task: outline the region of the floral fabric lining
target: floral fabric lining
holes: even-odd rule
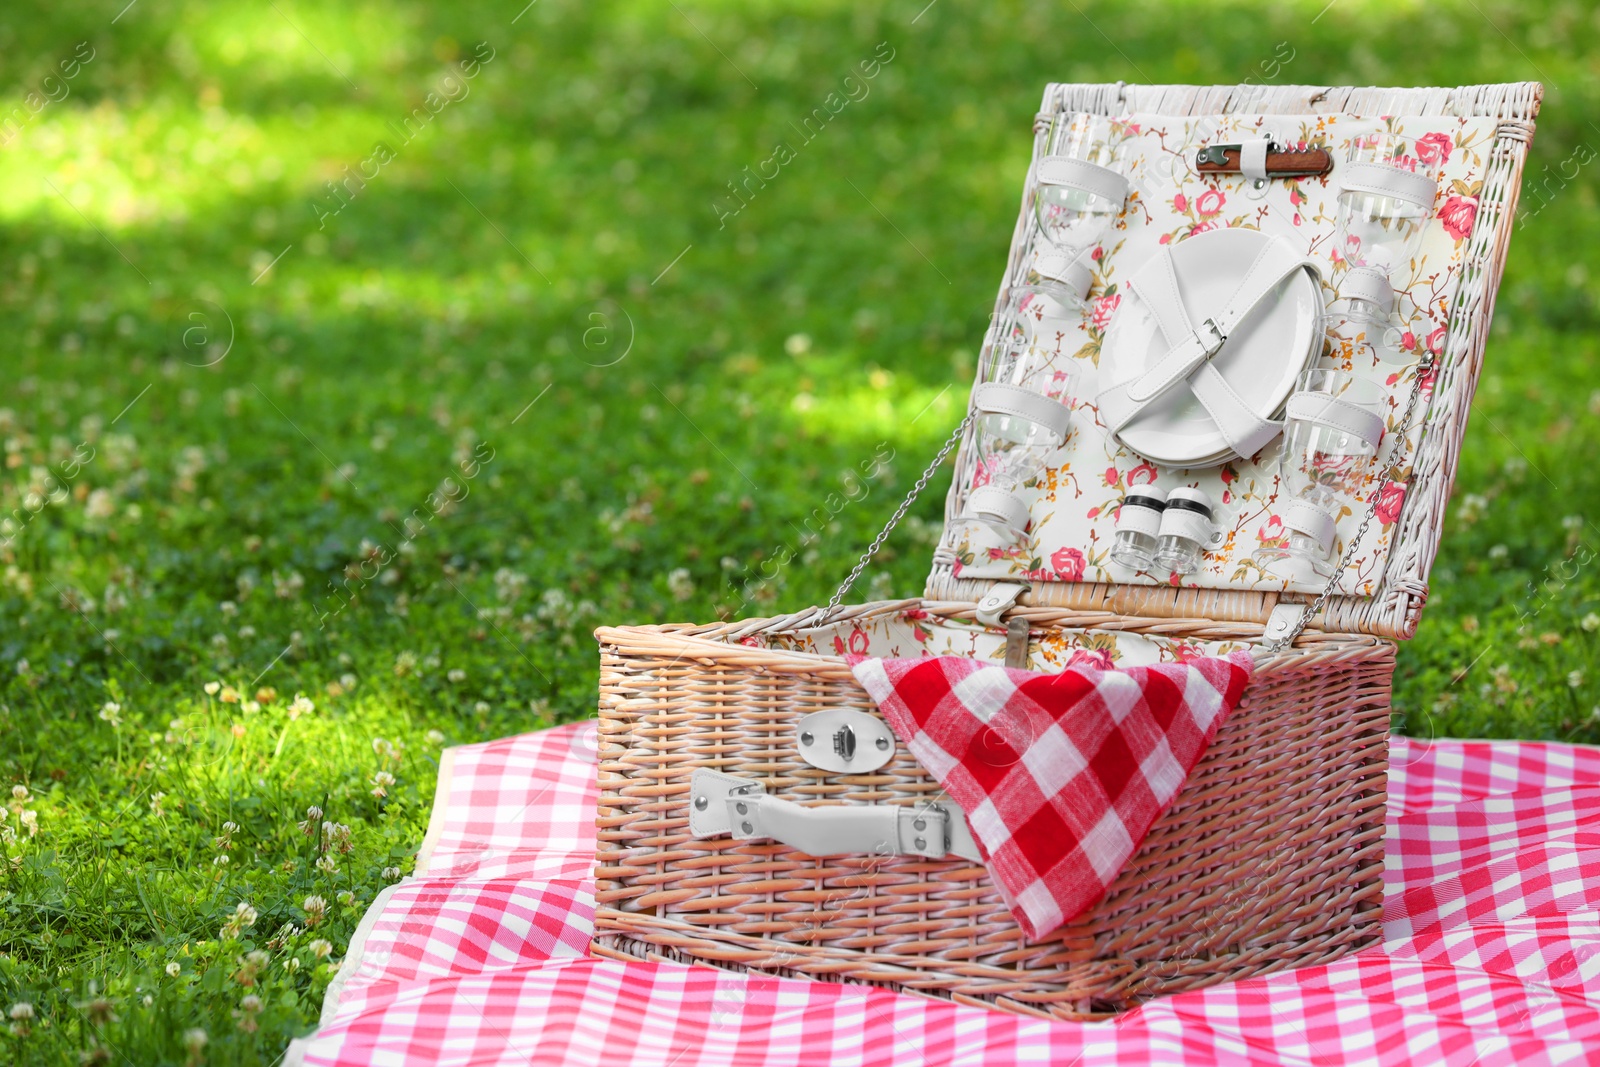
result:
[[[1276,442],[1251,459],[1202,470],[1159,469],[1113,442],[1098,422],[1092,399],[1099,391],[1100,345],[1121,301],[1119,286],[1161,246],[1217,227],[1246,227],[1285,237],[1320,263],[1327,300],[1331,301],[1343,268],[1334,245],[1339,173],[1352,138],[1386,128],[1413,140],[1418,155],[1440,167],[1439,191],[1419,256],[1405,275],[1392,278],[1398,313],[1410,322],[1401,342],[1408,354],[1442,353],[1465,245],[1472,230],[1496,124],[1489,118],[1306,116],[1179,117],[1135,114],[1119,122],[1120,154],[1132,185],[1125,211],[1108,237],[1091,253],[1095,278],[1083,322],[1060,332],[1054,341],[1057,357],[1076,360],[1080,371],[1073,429],[1040,476],[1029,484],[1032,522],[1027,542],[1009,550],[970,531],[956,544],[958,577],[996,580],[1083,581],[1321,592],[1322,582],[1308,584],[1265,575],[1251,558],[1258,547],[1285,538],[1276,474]],[[1226,541],[1189,575],[1134,573],[1109,559],[1117,510],[1129,489],[1158,480],[1164,488],[1198,486],[1212,498]],[[1377,502],[1375,519],[1339,579],[1339,593],[1371,597],[1380,579],[1411,474],[1409,462],[1432,389],[1432,375],[1422,383],[1421,403],[1406,447],[1396,454],[1393,441],[1415,374],[1415,366],[1397,368],[1366,356],[1359,367],[1352,346],[1330,340],[1316,366],[1347,370],[1370,378],[1386,389],[1386,434],[1380,457],[1400,456],[1399,465],[1372,475],[1362,495],[1370,496],[1386,472],[1394,477]],[[1248,189],[1240,174],[1203,179],[1187,175],[1186,164],[1203,144],[1260,137],[1269,130],[1279,143],[1323,143],[1335,156],[1334,172],[1323,178],[1273,179],[1263,195]],[[1341,554],[1365,513],[1366,502],[1352,498],[1339,520],[1335,552]],[[970,489],[985,482],[981,465]]]

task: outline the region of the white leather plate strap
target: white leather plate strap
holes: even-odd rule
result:
[[[702,839],[731,833],[736,840],[772,839],[811,856],[859,855],[914,855],[938,859],[950,854],[975,861],[981,858],[961,810],[949,800],[918,806],[859,804],[808,807],[766,794],[760,783],[700,767],[691,776],[690,828],[692,836]]]
[[[1285,280],[1301,269],[1317,274],[1315,263],[1301,256],[1285,241],[1275,238],[1265,245],[1223,306],[1198,329],[1192,326],[1179,289],[1169,246],[1160,250],[1124,284],[1135,293],[1155,320],[1162,336],[1173,347],[1137,379],[1103,390],[1095,400],[1101,417],[1110,432],[1115,434],[1180,381],[1185,382],[1209,414],[1231,448],[1241,457],[1251,456],[1281,432],[1281,427],[1250,408],[1210,361],[1223,348],[1228,335]]]
[[[1012,530],[1024,531],[1030,520],[1030,512],[1025,502],[1014,493],[992,486],[986,485],[973,490],[968,496],[964,511],[965,516],[995,520],[1003,523]]]
[[[1431,206],[1437,194],[1437,183],[1425,175],[1376,162],[1362,162],[1347,164],[1340,176],[1341,191],[1366,193],[1391,197],[1422,206]]]
[[[985,414],[996,414],[1020,417],[1041,426],[1053,434],[1058,445],[1064,441],[1071,422],[1071,410],[1066,405],[1027,388],[1001,383],[990,382],[977,386],[973,392],[974,408]]]
[[[1287,417],[1334,429],[1357,437],[1375,447],[1379,444],[1385,427],[1381,416],[1367,409],[1327,394],[1301,391],[1290,396],[1285,409]]]
[[[1081,160],[1063,156],[1047,156],[1038,162],[1037,179],[1040,184],[1066,187],[1101,197],[1119,204],[1125,200],[1129,187],[1128,180],[1113,170]]]

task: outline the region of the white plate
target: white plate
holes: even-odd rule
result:
[[[1323,302],[1319,284],[1302,269],[1283,282],[1245,318],[1211,362],[1252,410],[1269,419],[1281,408],[1304,368],[1320,352]],[[1119,440],[1139,455],[1162,466],[1204,468],[1225,462],[1233,453],[1202,404],[1180,383],[1122,428]],[[1198,324],[1221,308],[1271,237],[1257,230],[1236,227],[1207,231],[1177,242],[1170,248],[1178,284],[1190,321]],[[1136,379],[1170,348],[1151,317],[1137,313],[1138,295],[1127,290],[1105,337],[1100,362],[1101,389]]]

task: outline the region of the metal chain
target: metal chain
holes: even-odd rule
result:
[[[823,618],[830,616],[839,606],[846,595],[902,519],[911,505],[920,495],[934,474],[958,443],[974,420],[975,414],[969,413],[956,428],[913,486],[881,531],[862,555],[854,568],[838,588],[824,610]]]
[[[1314,617],[1323,610],[1327,602],[1336,592],[1338,584],[1375,515],[1383,493],[1394,481],[1392,475],[1386,473],[1381,483],[1372,495],[1372,503],[1355,532],[1347,542],[1347,547],[1327,585],[1283,637],[1264,647],[1269,651],[1276,652],[1290,647]],[[1436,356],[1429,350],[1419,363],[1391,455],[1387,470],[1394,471],[1406,447],[1413,414],[1421,392],[1422,383],[1434,366]]]

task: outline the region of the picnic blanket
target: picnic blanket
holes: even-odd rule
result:
[[[592,925],[596,742],[593,724],[579,724],[446,751],[429,831],[412,877],[382,892],[362,921],[337,981],[329,988],[320,1030],[292,1044],[285,1063],[307,1067],[362,1064],[671,1067],[877,1065],[1409,1063],[1471,1065],[1586,1063],[1600,1058],[1600,749],[1532,742],[1391,742],[1384,943],[1338,961],[1155,1000],[1112,1021],[1083,1024],[1017,1016],[865,986],[766,977],[674,964],[601,960],[585,955]]]

